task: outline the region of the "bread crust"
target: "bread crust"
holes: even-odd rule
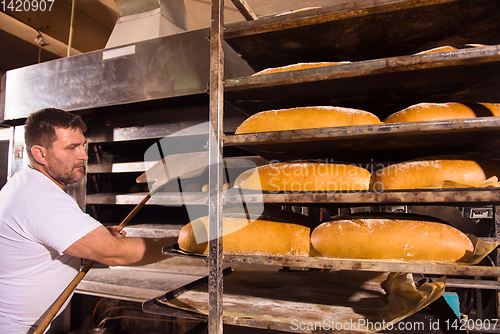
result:
[[[448,102],[446,103],[419,103],[394,113],[383,120],[383,123],[415,122],[419,122],[439,120],[464,119],[469,118],[476,118],[477,116],[473,109],[465,104],[454,102]],[[491,116],[500,116],[500,109],[499,104],[493,103],[477,103],[477,104],[487,108],[491,114]]]
[[[372,173],[370,183],[370,189],[380,191],[394,189],[417,189],[427,187],[445,181],[449,181],[464,185],[474,187],[485,181],[488,178],[495,175],[498,170],[495,163],[484,161],[477,161],[464,158],[432,158],[427,158],[398,163],[381,169]]]
[[[308,191],[333,191],[356,190],[366,190],[369,188],[370,176],[370,172],[364,168],[352,165],[343,164],[308,162],[285,162],[265,165],[247,171],[239,175],[234,182],[234,186],[241,188],[275,192],[284,191],[291,191],[295,192]]]
[[[244,255],[279,256],[308,256],[310,247],[310,228],[302,225],[261,219],[253,220],[232,216],[223,218],[223,228],[224,232],[223,241],[223,254]],[[208,226],[208,217],[201,217],[191,222],[183,227],[180,232],[178,240],[179,247],[183,250],[201,254],[208,254],[208,242],[197,243],[194,230],[198,233],[205,233],[205,237],[207,236]]]
[[[347,61],[342,61],[340,62],[312,62],[292,64],[283,66],[270,68],[257,72],[252,75],[253,76],[268,74],[275,73],[279,73],[298,70],[312,68],[328,66],[344,64],[351,63]]]
[[[457,50],[457,48],[452,46],[448,46],[448,45],[446,46],[442,46],[426,50],[416,53],[417,55],[422,54],[428,54],[440,52],[452,51]]]
[[[495,116],[500,116],[500,104],[498,103],[479,103],[479,104],[484,106],[490,110],[494,117]]]
[[[459,47],[451,46],[449,45],[437,47],[430,49],[422,51],[423,52],[416,53],[417,55],[422,54],[429,54],[439,52],[453,51],[466,48],[475,48],[484,47],[488,45],[480,44],[466,44]]]
[[[346,217],[337,217],[331,221],[321,224],[313,230],[311,237],[311,256],[362,259],[389,259],[409,261],[423,261],[454,262],[461,259],[466,260],[472,253],[474,249],[472,242],[466,235],[453,227],[445,224],[436,222],[406,219],[364,218],[359,219]]]
[[[369,112],[357,109],[329,106],[314,106],[312,107],[303,107],[263,111],[253,115],[248,118],[236,129],[235,134],[254,133],[272,131],[279,131],[318,128],[346,126],[373,124],[380,124],[381,122],[377,116]]]

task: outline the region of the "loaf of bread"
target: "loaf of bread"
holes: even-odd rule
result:
[[[310,227],[313,223],[310,218],[296,213],[282,211],[276,212],[267,210],[261,215],[234,213],[223,213],[223,253],[237,255],[285,256],[308,256],[310,247]],[[201,217],[184,226],[179,233],[178,244],[182,250],[201,254],[208,254],[208,217]]]
[[[461,49],[484,47],[488,45],[480,44],[466,44],[464,45],[457,46],[452,46],[446,45],[448,46],[442,46],[434,48],[417,53],[418,54],[428,54],[432,53],[450,51],[454,51],[460,49]]]
[[[452,46],[442,46],[438,47],[422,51],[416,54],[427,54],[440,52],[451,51],[457,50],[457,48]]]
[[[422,103],[416,104],[392,114],[383,120],[384,123],[415,122],[442,120],[461,119],[470,118],[492,116],[500,116],[500,108],[499,104],[493,103],[481,103],[465,104],[453,102],[446,103]]]
[[[474,249],[472,242],[467,236],[452,226],[442,223],[426,220],[407,219],[398,214],[398,218],[388,216],[367,215],[341,216],[333,217],[331,221],[323,223],[314,229],[311,236],[311,256],[359,259],[389,259],[411,261],[423,261],[454,262],[458,260],[464,261],[471,256]]]
[[[352,165],[343,164],[312,162],[283,162],[260,166],[246,171],[239,175],[234,182],[234,187],[274,192],[285,191],[301,192],[302,191],[335,191],[358,190],[366,190],[369,188],[370,176],[370,172],[364,168]]]
[[[268,74],[273,73],[278,73],[298,70],[312,68],[328,66],[343,64],[349,63],[351,63],[347,61],[344,61],[340,62],[316,62],[300,63],[283,66],[265,69],[261,71],[254,73],[253,76]]]
[[[369,112],[357,109],[329,106],[316,106],[312,107],[303,107],[263,111],[253,115],[245,120],[236,130],[234,134],[252,133],[272,131],[278,131],[317,128],[373,124],[380,124],[381,122],[377,116]]]
[[[274,15],[274,17],[278,17],[280,16],[294,14],[300,12],[316,9],[320,8],[322,7],[304,7],[306,8],[302,8],[295,10],[288,11],[280,13]]]
[[[498,164],[492,161],[467,159],[463,157],[447,156],[449,157],[432,157],[413,160],[394,164],[376,171],[372,174],[370,182],[370,189],[380,191],[394,189],[417,189],[431,186],[444,181],[472,187],[479,185],[491,177],[496,175],[499,169]]]
[[[498,103],[477,103],[487,108],[491,114],[492,115],[489,115],[487,111],[485,111],[485,116],[496,116],[500,116],[500,104]],[[476,111],[476,116],[478,116],[477,113]]]

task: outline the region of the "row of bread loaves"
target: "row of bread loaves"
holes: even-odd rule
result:
[[[479,187],[498,185],[497,177],[500,173],[500,164],[496,161],[456,156],[443,156],[423,158],[397,163],[378,170],[372,173],[365,168],[351,164],[298,161],[273,163],[248,170],[239,175],[234,182],[233,186],[237,188],[257,190],[268,192],[304,192],[355,191],[371,190],[380,191],[394,189],[418,189],[430,187],[440,188]]]
[[[448,102],[446,103],[419,103],[391,114],[382,121],[373,113],[357,109],[332,106],[315,106],[261,111],[251,116],[241,123],[236,130],[234,134],[244,134],[275,131],[280,131],[349,126],[371,125],[385,123],[417,122],[485,117],[500,116],[500,103],[466,103]]]
[[[223,220],[224,230],[224,254],[275,256],[318,256],[348,258],[364,258],[410,260],[449,261],[466,260],[466,255],[472,251],[471,241],[459,231],[448,225],[431,220],[387,217],[337,217],[314,228],[311,235],[311,228],[315,225],[309,218],[295,213],[280,211],[251,212],[225,212]],[[234,185],[240,188],[257,189],[266,191],[297,190],[349,190],[362,188],[367,189],[370,185],[370,173],[361,167],[339,164],[292,162],[261,166],[240,175]],[[472,161],[472,160],[450,159],[446,160],[435,160],[423,159],[399,164],[399,171],[386,172],[392,175],[400,174],[407,182],[421,182],[422,178],[414,176],[419,173],[437,173],[439,177],[462,183],[478,183],[484,180],[491,171],[485,172],[490,166]],[[202,217],[191,222],[182,229],[179,238],[179,247],[185,251],[208,254],[208,217]],[[439,179],[430,177],[426,181],[432,183]],[[379,173],[377,182],[384,182]],[[387,187],[395,187],[388,180]],[[408,187],[413,187],[410,183],[406,183]]]
[[[466,261],[475,248],[467,236],[450,225],[429,218],[402,216],[338,216],[313,228],[314,224],[308,217],[292,212],[265,210],[262,214],[249,207],[243,212],[225,212],[223,216],[223,248],[225,254],[277,256],[316,256],[363,259],[386,259],[447,262]],[[372,174],[366,169],[358,166],[345,164],[299,161],[276,163],[258,167],[244,172],[234,182],[235,187],[269,192],[290,191],[346,191],[396,189],[413,189],[441,185],[446,181],[448,186],[479,186],[498,173],[498,166],[492,163],[457,157],[435,157],[404,162],[381,169]],[[385,123],[425,121],[492,116],[500,116],[500,105],[491,103],[462,104],[458,103],[421,103],[392,114],[382,121],[376,115],[363,110],[329,106],[316,106],[264,111],[251,116],[238,127],[235,133],[239,134],[346,126],[369,125]],[[179,247],[185,251],[208,254],[208,217],[201,217],[184,226],[179,235]],[[265,70],[254,75],[258,75],[343,64],[344,63],[304,63]],[[448,47],[428,51],[437,52],[456,49]]]
[[[412,261],[434,261],[445,262],[466,261],[473,254],[474,248],[471,240],[464,234],[455,228],[443,222],[439,222],[427,217],[398,215],[388,215],[336,216],[314,228],[311,234],[310,221],[308,217],[295,213],[283,211],[268,211],[261,214],[239,212],[225,213],[223,217],[223,254],[240,255],[281,256],[311,256],[358,259],[386,259]],[[208,255],[208,217],[202,217],[191,222],[181,229],[178,241],[179,247],[185,251]]]
[[[322,67],[343,65],[344,64],[351,64],[351,61],[338,61],[334,62],[326,61],[321,62],[303,62],[281,66],[269,68],[259,71],[253,74],[253,76],[265,75],[267,74],[288,72]],[[430,49],[417,53],[418,54],[427,54],[441,52],[451,51],[455,51],[461,48],[475,48],[488,46],[481,44],[466,44],[459,47],[448,45],[438,47]]]

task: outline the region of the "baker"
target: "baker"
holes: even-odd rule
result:
[[[106,227],[80,209],[77,203],[65,190],[67,185],[74,183],[84,177],[88,157],[86,153],[85,122],[78,116],[58,109],[48,108],[33,113],[27,118],[25,129],[25,142],[30,165],[12,177],[0,192],[0,333],[30,333],[36,329],[57,298],[77,274],[80,267],[80,258],[90,259],[111,266],[140,265],[155,262],[165,258],[161,251],[162,247],[172,242],[168,239],[126,238],[119,226]]]

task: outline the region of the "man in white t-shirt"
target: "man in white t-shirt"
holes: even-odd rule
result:
[[[118,226],[106,227],[82,211],[74,199],[65,192],[66,185],[73,183],[84,177],[87,157],[86,151],[85,124],[79,116],[57,109],[44,109],[29,115],[25,128],[25,141],[30,165],[10,179],[0,192],[0,333],[29,333],[35,330],[57,298],[79,271],[81,258],[90,259],[111,266],[137,265],[155,262],[165,258],[160,250],[172,240],[164,239],[125,238]]]

